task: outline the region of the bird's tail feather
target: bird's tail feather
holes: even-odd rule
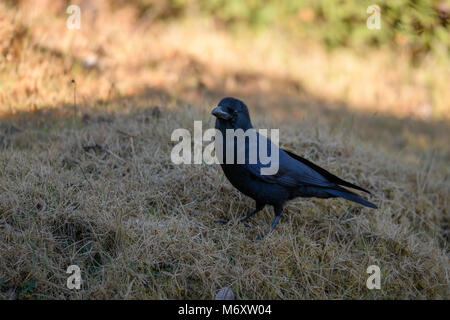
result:
[[[376,205],[362,198],[358,195],[357,194],[343,188],[340,188],[336,189],[326,189],[326,192],[333,196],[345,198],[346,199],[363,205],[372,208],[377,209]]]

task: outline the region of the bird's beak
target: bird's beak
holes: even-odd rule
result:
[[[211,114],[218,118],[225,120],[228,120],[232,118],[233,117],[220,106],[216,106],[212,111]]]

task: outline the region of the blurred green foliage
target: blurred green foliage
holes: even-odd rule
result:
[[[450,51],[449,19],[450,9],[450,0],[360,0],[356,1],[344,0],[195,0],[136,0],[142,12],[151,12],[154,17],[162,19],[174,18],[195,13],[207,15],[227,25],[242,24],[258,29],[276,26],[287,28],[294,33],[304,34],[320,40],[330,48],[342,46],[358,46],[362,45],[377,46],[386,44],[406,48],[415,57],[427,52],[432,51],[448,56]],[[381,10],[381,30],[367,29],[366,21],[370,14],[366,12],[367,8],[374,4],[379,6]]]

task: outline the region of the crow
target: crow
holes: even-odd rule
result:
[[[289,200],[299,197],[333,198],[340,197],[376,209],[377,206],[343,187],[355,189],[370,194],[370,192],[363,188],[341,179],[313,163],[289,151],[279,148],[268,139],[261,136],[257,131],[256,148],[259,152],[260,144],[267,140],[268,146],[266,150],[269,156],[278,151],[278,171],[273,175],[261,174],[261,169],[268,166],[262,162],[258,155],[255,163],[249,162],[249,151],[252,147],[250,138],[245,138],[243,148],[239,148],[237,139],[227,142],[226,133],[228,129],[236,130],[241,129],[245,132],[253,129],[248,109],[244,102],[232,97],[226,97],[221,100],[211,113],[216,117],[215,127],[222,135],[223,139],[221,144],[217,144],[217,134],[216,138],[216,156],[218,149],[222,152],[223,159],[220,163],[225,175],[232,185],[244,194],[256,201],[256,208],[238,221],[243,222],[261,210],[267,205],[273,206],[275,217],[268,232],[263,237],[273,231],[281,218],[284,204]],[[227,143],[233,143],[234,153],[233,161],[226,161]],[[245,152],[245,161],[240,163],[236,161],[239,152]]]

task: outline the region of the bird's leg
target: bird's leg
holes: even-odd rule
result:
[[[257,202],[256,204],[256,208],[252,211],[249,213],[244,217],[239,220],[240,223],[244,222],[252,216],[263,209],[265,205]]]
[[[263,235],[260,237],[256,238],[256,241],[259,241],[263,239],[273,231],[277,225],[282,215],[283,211],[283,207],[281,206],[274,206],[275,217],[268,232]]]

